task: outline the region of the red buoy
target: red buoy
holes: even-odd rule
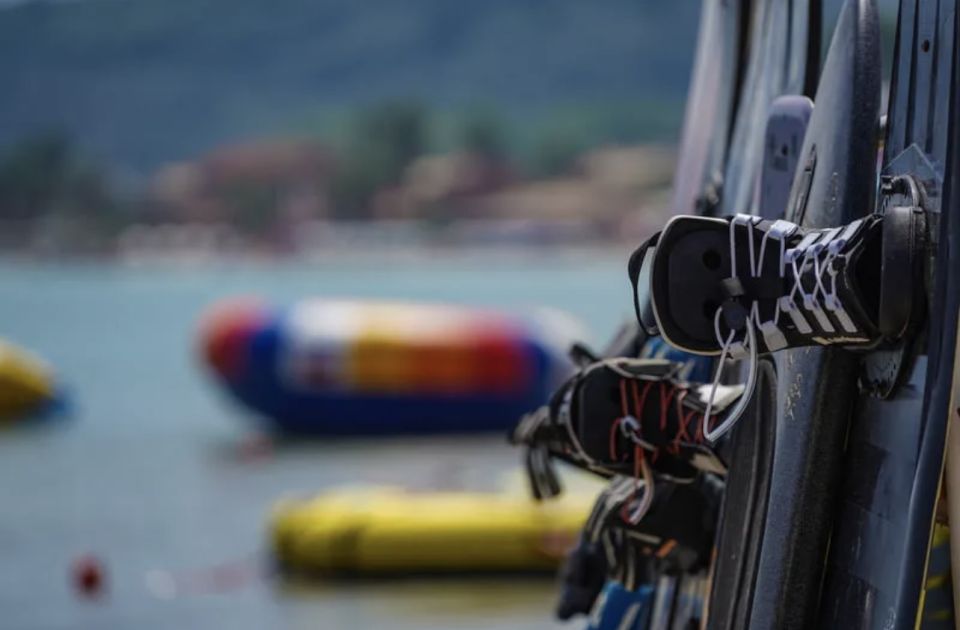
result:
[[[102,596],[105,586],[105,570],[100,560],[91,555],[85,555],[76,559],[72,564],[71,575],[73,586],[78,595],[89,598],[97,598]]]

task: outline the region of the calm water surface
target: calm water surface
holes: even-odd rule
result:
[[[40,353],[56,367],[70,393],[72,411],[66,419],[41,429],[9,431],[0,437],[0,628],[30,629],[343,628],[552,628],[553,584],[548,580],[419,581],[311,585],[284,584],[259,568],[265,555],[265,517],[276,498],[351,483],[402,483],[417,487],[494,487],[500,474],[516,466],[519,456],[497,436],[279,445],[267,456],[244,455],[255,425],[213,389],[193,358],[192,340],[198,314],[215,299],[238,294],[260,295],[282,305],[304,296],[351,296],[443,300],[520,310],[542,305],[560,307],[579,317],[593,332],[593,341],[602,342],[631,310],[622,250],[599,256],[527,259],[450,259],[344,262],[319,265],[220,266],[204,268],[0,265],[0,335]],[[82,601],[73,595],[67,575],[72,559],[88,551],[102,558],[109,571],[109,594],[100,602]],[[172,576],[182,590],[172,596],[150,580],[158,574]],[[208,585],[220,566],[227,577]]]

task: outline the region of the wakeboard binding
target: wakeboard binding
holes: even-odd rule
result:
[[[552,459],[556,458],[605,477],[631,475],[653,486],[654,479],[690,483],[702,472],[726,474],[726,463],[718,450],[708,443],[707,437],[713,425],[722,422],[724,413],[741,398],[743,387],[687,382],[681,378],[682,363],[666,360],[619,357],[600,360],[586,366],[559,388],[548,404],[523,417],[512,434],[512,442],[527,446],[526,462],[534,496],[542,499],[559,493],[559,482],[552,468]]]
[[[548,404],[524,416],[510,435],[512,443],[526,446],[526,464],[533,494],[538,500],[553,497],[563,492],[553,462],[557,459],[611,480],[598,497],[577,544],[569,554],[561,574],[561,591],[555,614],[562,619],[589,613],[606,583],[613,581],[632,592],[655,583],[659,576],[697,573],[707,566],[715,533],[726,460],[704,439],[704,413],[708,386],[684,380],[694,366],[666,359],[620,357],[604,358],[581,344],[571,350],[572,359],[583,367],[556,391]],[[719,415],[739,398],[742,386],[723,387],[715,407]],[[618,347],[643,347],[635,339]]]
[[[589,613],[606,582],[613,580],[630,592],[654,583],[659,576],[697,573],[708,567],[716,526],[716,518],[722,492],[722,483],[713,475],[703,475],[687,483],[662,484],[657,496],[646,495],[645,482],[628,476],[616,476],[598,497],[576,547],[570,552],[561,573],[561,589],[556,611],[559,619],[568,619],[575,615]]]
[[[661,334],[670,345],[685,352],[719,357],[721,367],[726,359],[748,359],[748,374],[741,402],[747,403],[753,394],[758,356],[793,348],[812,346],[837,346],[864,352],[895,345],[911,332],[925,308],[927,268],[930,250],[927,220],[917,182],[905,177],[896,184],[912,191],[913,205],[894,206],[835,228],[809,229],[785,220],[740,214],[725,218],[677,216],[633,253],[628,264],[638,322],[650,334]],[[711,443],[730,430],[746,407],[739,405],[718,427],[704,423],[704,433]],[[718,369],[704,415],[715,413],[716,391],[722,371]]]
[[[742,214],[727,218],[678,216],[633,254],[629,267],[641,323],[649,330],[657,330],[674,347],[697,354],[745,357],[751,346],[756,355],[811,345],[836,345],[866,351],[897,340],[906,333],[912,310],[920,308],[923,300],[924,267],[927,238],[926,215],[920,207],[901,206],[830,229],[808,229],[784,220],[769,220]],[[649,256],[649,308],[641,307],[640,269]]]

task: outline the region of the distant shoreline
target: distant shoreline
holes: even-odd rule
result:
[[[624,242],[596,242],[577,245],[481,245],[459,246],[434,245],[425,247],[391,246],[365,249],[349,248],[283,254],[262,252],[222,253],[209,251],[179,252],[155,252],[139,255],[72,255],[62,256],[34,255],[22,253],[0,253],[0,266],[55,267],[68,264],[94,267],[103,266],[138,269],[214,268],[228,266],[257,267],[322,267],[330,265],[368,266],[387,264],[416,265],[442,262],[491,264],[500,267],[526,261],[548,261],[573,265],[580,261],[590,262],[616,259],[625,261],[634,245]]]

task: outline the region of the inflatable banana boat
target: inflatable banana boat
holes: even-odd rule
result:
[[[11,425],[27,419],[41,415],[57,400],[57,385],[51,369],[40,359],[31,353],[0,339],[0,425]]]
[[[577,538],[593,504],[596,492],[569,492],[556,500],[538,503],[521,493],[438,492],[422,493],[390,488],[333,491],[308,501],[282,503],[276,508],[271,524],[273,547],[278,564],[288,571],[313,574],[390,575],[420,573],[546,572],[555,570]]]
[[[231,301],[216,306],[204,317],[200,332],[201,355],[208,368],[233,397],[269,421],[269,426],[282,432],[330,435],[460,432],[508,429],[521,414],[542,404],[571,370],[566,348],[583,331],[566,316],[548,311],[526,318],[489,310],[444,305],[313,299],[282,310],[247,301]]]

